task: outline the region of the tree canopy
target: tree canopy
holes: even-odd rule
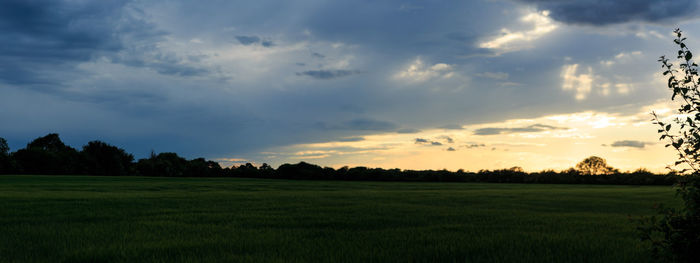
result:
[[[611,174],[616,172],[615,168],[608,166],[606,160],[600,157],[596,156],[590,156],[577,164],[576,169],[582,173],[588,175],[592,175]]]

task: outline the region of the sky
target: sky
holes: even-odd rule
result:
[[[187,158],[206,157],[227,166],[243,163],[279,165],[304,161],[332,167],[357,166],[410,169],[500,169],[519,166],[528,171],[567,169],[592,154],[606,159],[611,166],[627,171],[642,167],[661,172],[676,156],[659,141],[649,113],[654,110],[666,119],[673,117],[674,108],[657,60],[660,55],[675,53],[672,30],[681,26],[690,48],[700,47],[699,1],[631,0],[505,0],[459,1],[440,0],[256,1],[7,0],[0,2],[0,137],[6,138],[13,151],[24,147],[31,139],[57,132],[66,143],[77,148],[92,140],[102,140],[143,158],[151,152],[175,152]]]

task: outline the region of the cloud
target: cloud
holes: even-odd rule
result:
[[[418,133],[422,131],[421,130],[413,128],[403,128],[396,131],[397,133],[406,134]]]
[[[463,126],[462,125],[454,124],[449,124],[441,126],[438,128],[449,130],[463,130]]]
[[[260,42],[260,38],[256,36],[235,36],[235,37],[241,44],[246,45],[251,45]]]
[[[558,26],[549,19],[549,11],[543,11],[539,12],[528,13],[519,19],[522,23],[531,25],[531,28],[523,30],[512,30],[505,28],[501,28],[499,36],[480,43],[478,47],[489,49],[499,50],[501,52],[509,52],[532,47],[531,42],[536,40],[555,30]]]
[[[137,43],[154,41],[163,36],[164,32],[155,29],[154,25],[139,16],[138,11],[125,1],[112,0],[102,1],[32,1],[10,0],[0,2],[0,31],[3,36],[0,40],[0,81],[14,85],[31,84],[56,84],[62,82],[61,76],[70,80],[72,71],[78,63],[90,61],[100,57],[111,57],[118,52],[123,52],[128,49],[134,39],[138,37]]]
[[[649,143],[641,141],[631,140],[624,140],[620,141],[616,141],[609,145],[612,147],[626,147],[639,148],[643,148],[647,145],[649,144]]]
[[[365,138],[363,137],[345,137],[347,138],[342,138],[337,141],[344,142],[356,142],[365,140]]]
[[[463,146],[469,149],[473,148],[486,147],[486,145],[482,143],[481,144],[473,143],[471,144]]]
[[[361,73],[357,70],[311,70],[309,71],[299,72],[295,74],[298,76],[308,76],[317,79],[324,80],[328,80],[348,76]]]
[[[433,146],[439,146],[443,145],[443,144],[437,141],[432,141],[427,139],[421,138],[416,138],[415,140],[415,144],[421,144]]]
[[[377,120],[364,118],[360,118],[358,119],[354,119],[332,127],[332,129],[351,130],[376,131],[392,131],[396,129],[397,125],[391,122]]]
[[[655,23],[676,23],[690,18],[697,17],[698,11],[698,1],[692,0],[676,0],[672,1],[662,0],[621,0],[617,1],[597,0],[517,0],[517,1],[535,4],[539,10],[546,10],[551,12],[551,17],[555,20],[569,24],[579,24],[601,26],[636,21]]]
[[[430,143],[429,142],[427,139],[421,138],[416,138],[415,141],[416,144]]]
[[[482,72],[484,73],[480,73],[474,74],[479,77],[497,80],[506,80],[509,78],[509,74],[504,72]]]
[[[448,136],[440,136],[437,138],[445,140],[447,144],[448,143],[454,143],[454,139]]]
[[[540,132],[552,130],[563,130],[568,128],[555,127],[555,126],[540,124],[534,124],[525,127],[513,128],[493,128],[489,127],[485,128],[481,128],[474,131],[474,135],[493,135],[504,134],[521,133],[525,133]]]
[[[457,150],[452,147],[450,147],[445,150],[450,151],[455,151]]]
[[[395,74],[394,77],[395,79],[402,80],[410,82],[419,83],[427,81],[436,78],[441,78],[446,79],[451,78],[454,74],[452,66],[444,63],[438,63],[430,66],[426,65],[419,57],[403,70]]]
[[[562,88],[564,90],[574,90],[576,99],[581,100],[585,99],[587,95],[591,92],[595,75],[594,75],[591,67],[588,67],[585,73],[578,73],[579,64],[573,64],[569,65],[564,65],[561,72],[561,77],[563,81]]]
[[[237,40],[243,45],[248,46],[256,44],[259,44],[264,47],[272,47],[275,45],[272,41],[268,40],[264,40],[257,36],[235,36],[236,40]]]
[[[626,62],[633,58],[638,58],[642,56],[642,52],[640,51],[633,51],[629,52],[622,52],[615,55],[613,59],[600,61],[600,64],[609,67],[621,62]]]

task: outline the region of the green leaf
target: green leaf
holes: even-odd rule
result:
[[[685,53],[685,60],[690,60],[692,57],[692,53],[689,51]]]
[[[669,125],[666,125],[665,130],[668,131],[670,130],[671,126],[671,124],[667,124]]]

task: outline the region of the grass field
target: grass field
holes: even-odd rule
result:
[[[654,202],[675,203],[671,187],[645,186],[539,185],[447,183],[401,183],[301,181],[218,178],[173,178],[50,176],[0,176],[0,262],[187,262],[191,261],[256,262],[347,262],[440,261],[455,262],[649,262],[649,255],[640,245],[628,216],[652,215]]]

